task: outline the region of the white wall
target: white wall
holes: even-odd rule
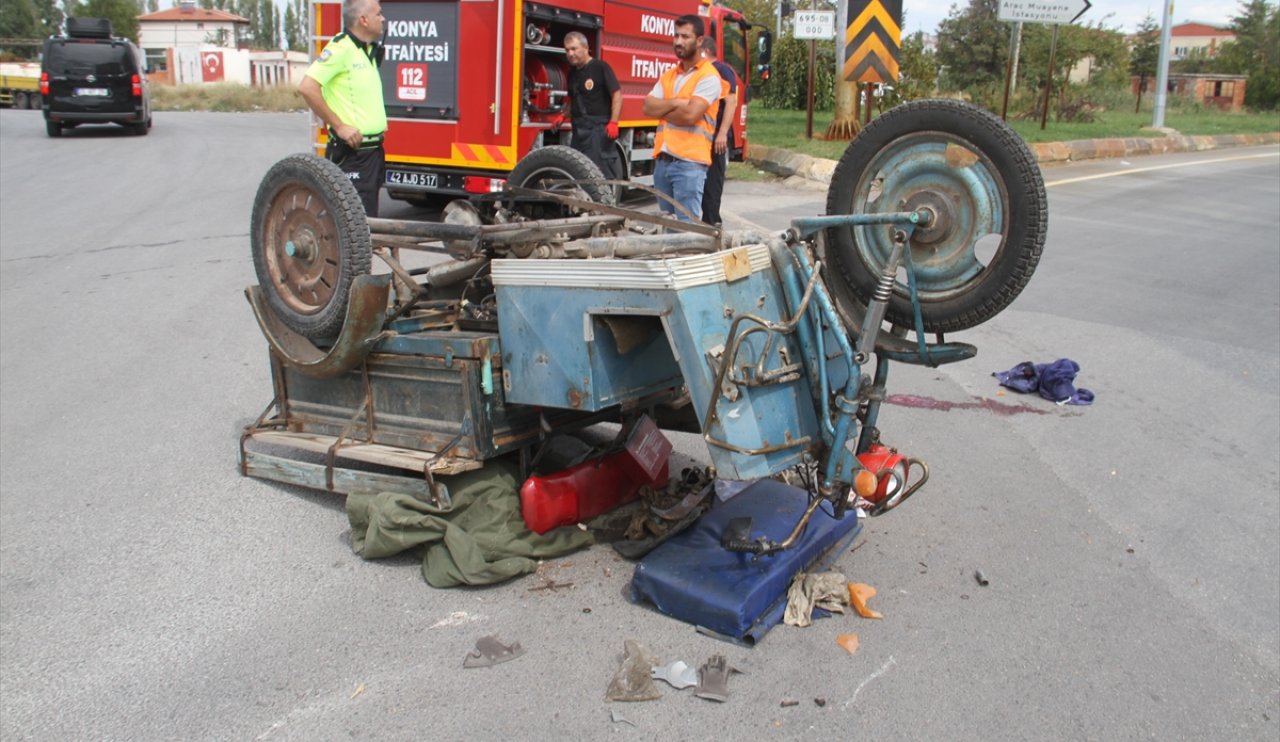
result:
[[[250,81],[250,52],[243,50],[228,49],[211,45],[203,45],[199,47],[183,47],[174,49],[174,67],[173,72],[175,84],[200,84],[204,82],[202,59],[202,52],[221,52],[223,69],[222,74],[224,82],[232,82],[248,85]]]

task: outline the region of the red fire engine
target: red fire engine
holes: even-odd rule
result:
[[[653,143],[657,121],[642,115],[642,102],[663,70],[677,62],[672,47],[675,18],[687,13],[703,15],[708,35],[716,40],[720,58],[736,70],[741,81],[748,80],[751,24],[736,10],[695,0],[643,0],[643,5],[613,0],[467,0],[384,0],[382,7],[386,20],[385,59],[381,69],[388,118],[386,189],[392,198],[424,205],[501,190],[505,185],[534,185],[549,172],[575,179],[599,177],[581,168],[590,162],[556,147],[530,157],[544,147],[569,144],[568,124],[556,129],[552,122],[565,106],[568,68],[563,48],[565,34],[577,30],[587,37],[592,55],[607,62],[614,70],[625,96],[617,145],[624,172],[606,173],[605,177],[651,183]],[[312,54],[341,30],[341,1],[311,0]],[[732,159],[741,160],[745,151],[748,90],[742,90],[733,120]],[[766,31],[760,33],[761,62],[766,62],[770,40]],[[317,125],[317,148],[323,152],[324,129]]]

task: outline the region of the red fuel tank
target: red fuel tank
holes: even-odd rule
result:
[[[522,516],[527,526],[536,533],[542,534],[554,528],[588,520],[635,499],[643,486],[665,486],[669,477],[669,456],[672,446],[648,417],[643,417],[633,430],[624,449],[548,475],[533,475],[524,482],[520,491]]]

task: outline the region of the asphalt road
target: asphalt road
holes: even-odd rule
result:
[[[51,141],[35,112],[0,110],[0,739],[132,739],[903,739],[1277,739],[1280,722],[1280,149],[1269,147],[1095,162],[1049,170],[1050,233],[1042,264],[1022,297],[995,320],[955,337],[980,347],[976,360],[935,369],[894,368],[889,392],[903,396],[880,414],[886,441],[930,463],[931,482],[900,510],[871,522],[836,566],[852,579],[877,586],[880,622],[837,616],[805,629],[778,627],[754,650],[725,644],[623,599],[631,567],[603,545],[542,566],[538,575],[483,589],[431,590],[411,557],[368,563],[353,554],[340,498],[238,476],[236,438],[271,398],[265,344],[240,292],[255,281],[248,244],[249,212],[258,182],[272,162],[307,145],[303,115],[160,113],[150,136],[137,138],[113,129],[78,130]],[[661,658],[697,664],[718,652],[749,672],[733,677],[726,705],[667,688],[661,701],[610,705],[603,698],[626,639],[639,639]],[[1077,384],[1097,393],[1093,407],[1062,407],[1000,391],[990,372],[1064,357],[1081,363]],[[793,216],[821,213],[824,193],[808,187],[732,182],[725,203],[735,222],[780,229]],[[480,635],[521,641],[528,654],[496,668],[462,671],[460,662]],[[862,648],[850,658],[834,641],[847,631],[859,634]],[[550,580],[573,588],[532,590]]]

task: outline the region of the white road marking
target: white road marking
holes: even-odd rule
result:
[[[1245,155],[1190,162],[1153,166],[1119,171],[1052,181],[1044,183],[1046,187],[1087,181],[1105,178],[1121,176],[1153,171],[1241,160],[1280,157],[1280,153],[1268,153],[1264,154]]]

